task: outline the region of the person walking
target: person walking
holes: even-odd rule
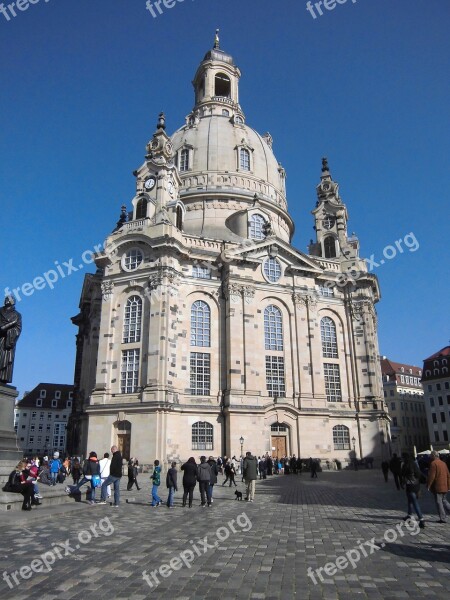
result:
[[[381,467],[385,481],[386,482],[388,482],[389,467],[389,463],[388,461],[384,461],[381,463]]]
[[[425,524],[422,512],[418,500],[420,485],[420,480],[422,475],[416,462],[408,453],[404,453],[401,474],[402,480],[405,484],[406,495],[408,504],[407,516],[403,520],[405,521],[411,518],[413,509],[414,509],[419,519],[419,527],[424,528]]]
[[[267,477],[267,467],[265,458],[264,457],[260,459],[258,464],[259,474],[259,479],[266,479]]]
[[[53,458],[50,462],[50,471],[52,483],[53,486],[56,486],[57,480],[57,478],[62,466],[62,464],[59,458],[59,452],[55,452],[53,456]]]
[[[78,458],[75,458],[72,464],[71,473],[71,475],[73,479],[73,485],[77,485],[80,480],[82,471],[80,462]]]
[[[318,478],[317,471],[317,462],[311,456],[309,460],[310,464],[311,478]]]
[[[127,491],[130,491],[132,489],[133,485],[136,485],[137,490],[140,490],[140,488],[137,481],[138,469],[136,463],[133,459],[130,459],[130,460],[128,464],[128,478]]]
[[[247,487],[247,491],[246,500],[250,502],[254,502],[255,490],[256,484],[255,484],[258,474],[258,463],[256,457],[254,456],[248,451],[244,460],[243,465],[243,469],[245,482]]]
[[[398,490],[403,489],[403,483],[401,477],[401,473],[402,465],[400,457],[399,458],[395,452],[389,463],[389,467],[393,475],[395,484]]]
[[[158,489],[160,485],[161,468],[159,465],[159,460],[155,460],[154,465],[153,472],[151,477],[152,483],[152,501],[151,506],[156,507],[161,505],[162,501],[158,494]]]
[[[112,483],[114,487],[114,502],[113,507],[118,509],[120,502],[120,483],[122,475],[122,456],[116,445],[111,447],[112,458],[110,465],[110,474],[103,482],[101,486],[101,504],[106,504],[107,487]]]
[[[69,494],[73,494],[79,492],[79,489],[86,483],[90,483],[90,492],[88,495],[88,501],[91,505],[95,504],[95,488],[92,481],[92,475],[100,475],[100,468],[96,452],[93,451],[89,453],[89,458],[84,462],[83,467],[83,478],[76,485],[72,486],[68,486],[65,491]]]
[[[183,487],[184,491],[183,496],[182,506],[186,508],[186,503],[189,495],[189,508],[192,508],[193,498],[193,492],[197,482],[197,473],[198,471],[196,462],[194,457],[190,457],[187,462],[182,465],[181,469],[183,472]]]
[[[104,452],[104,457],[99,461],[100,469],[100,475],[102,483],[103,485],[103,483],[110,474],[110,467],[111,461],[109,458],[109,454],[107,451],[105,454]],[[107,487],[107,497],[110,498],[111,494],[111,487],[109,484]]]
[[[214,458],[215,457],[210,456],[207,462],[208,462],[209,465],[211,469],[211,477],[209,489],[210,493],[210,498],[212,504],[213,502],[213,490],[214,486],[217,482],[218,476],[218,466]]]
[[[166,477],[166,485],[169,491],[167,502],[167,508],[174,508],[174,492],[178,491],[177,484],[177,477],[176,462],[172,462],[171,467],[168,471]]]
[[[430,458],[430,464],[427,481],[427,487],[434,495],[439,517],[439,523],[446,523],[446,510],[450,515],[450,504],[447,499],[446,496],[450,488],[450,473],[446,464],[439,457],[438,451],[432,451]]]
[[[201,506],[205,508],[206,504],[211,507],[210,483],[211,479],[211,469],[210,465],[206,461],[206,457],[201,455],[200,460],[200,464],[198,467],[198,473],[197,478],[198,478],[201,497]]]

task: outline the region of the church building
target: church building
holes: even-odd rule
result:
[[[181,460],[202,455],[238,455],[248,450],[256,454],[289,455],[343,461],[370,456],[378,459],[388,453],[389,421],[384,401],[379,356],[375,304],[380,298],[378,282],[359,255],[359,240],[347,233],[348,212],[324,158],[312,213],[316,237],[305,254],[291,244],[295,227],[288,210],[284,170],[274,155],[272,135],[258,133],[249,126],[239,100],[240,71],[232,57],[221,49],[217,33],[214,48],[207,52],[194,77],[195,104],[182,126],[170,136],[166,130],[165,116],[161,114],[141,167],[135,172],[136,191],[129,208],[123,206],[120,219],[95,259],[97,273],[85,275],[78,315],[71,320],[78,328],[73,412],[69,423],[69,450],[73,455],[107,451],[115,443],[126,457],[135,456],[142,462]]]

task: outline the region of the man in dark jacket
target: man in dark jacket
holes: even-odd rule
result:
[[[172,462],[171,467],[168,471],[166,477],[166,485],[169,491],[168,499],[166,504],[168,508],[173,508],[174,504],[174,492],[178,491],[177,482],[177,477],[176,462]]]
[[[210,465],[206,461],[206,456],[200,457],[201,462],[198,468],[198,478],[200,490],[201,498],[201,506],[205,508],[207,500],[208,507],[212,506],[211,505],[210,485],[211,477],[211,469]]]
[[[211,476],[209,489],[210,493],[210,498],[211,504],[213,501],[213,488],[214,486],[217,482],[217,478],[219,470],[218,469],[218,465],[215,460],[214,457],[210,456],[207,462],[209,465],[211,469]]]
[[[184,472],[182,484],[184,489],[183,500],[183,507],[185,507],[189,494],[189,508],[193,507],[192,506],[193,498],[193,491],[196,485],[198,469],[194,457],[190,457],[188,461],[181,466],[181,470]]]
[[[113,507],[119,507],[120,499],[120,483],[122,475],[122,457],[120,452],[116,446],[112,446],[111,449],[112,457],[110,467],[110,474],[103,482],[101,488],[101,504],[106,504],[107,485],[114,484],[114,502]]]
[[[389,463],[389,467],[393,475],[395,484],[398,490],[403,489],[403,484],[401,476],[402,462],[395,452]]]
[[[247,493],[246,500],[250,502],[254,502],[255,490],[255,484],[257,477],[258,469],[258,465],[256,457],[252,456],[251,452],[246,452],[246,456],[243,463],[243,471],[245,482],[247,486]]]

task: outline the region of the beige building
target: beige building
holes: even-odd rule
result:
[[[240,437],[244,438],[243,450],[347,461],[352,455],[380,457],[388,441],[388,418],[384,403],[379,360],[375,304],[380,298],[377,278],[367,272],[365,261],[359,257],[359,241],[347,235],[348,213],[324,158],[313,215],[316,234],[307,254],[291,246],[294,225],[287,206],[284,170],[275,157],[271,134],[260,135],[248,125],[239,101],[240,70],[216,40],[215,47],[206,54],[194,77],[195,104],[184,123],[171,137],[166,132],[165,117],[161,114],[141,167],[136,172],[136,190],[130,214],[124,206],[117,227],[107,239],[104,251],[96,256],[97,273],[86,276],[80,302],[80,313],[72,320],[78,327],[74,409],[70,428],[72,453],[106,449],[117,442],[126,455],[138,456],[142,461],[180,459],[207,454],[241,454]]]
[[[384,395],[391,419],[391,450],[399,455],[403,452],[413,453],[414,445],[418,452],[429,448],[429,439],[423,387],[421,383],[422,369],[415,366],[395,362],[383,356],[381,360],[381,369],[383,381]]]
[[[450,346],[446,346],[426,359],[424,360],[422,381],[424,390],[430,440],[435,450],[450,449],[450,376],[449,372],[450,350]]]

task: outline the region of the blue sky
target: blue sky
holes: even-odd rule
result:
[[[129,206],[135,189],[132,171],[142,163],[146,144],[154,130],[158,113],[164,109],[170,134],[182,124],[193,103],[192,78],[201,59],[212,44],[216,27],[221,27],[221,46],[234,57],[242,72],[240,98],[248,123],[261,133],[272,133],[275,154],[287,171],[288,206],[297,225],[293,245],[304,251],[314,232],[312,215],[322,156],[326,155],[350,215],[349,230],[360,236],[362,256],[383,259],[383,249],[412,232],[420,247],[414,252],[407,249],[376,269],[383,298],[378,305],[380,352],[396,361],[417,364],[449,342],[448,304],[449,80],[448,1],[350,0],[313,20],[303,0],[184,0],[154,19],[145,8],[145,0],[42,0],[8,21],[0,12],[0,132],[0,196],[2,215],[0,290],[20,286],[51,270],[73,258],[78,267],[82,252],[102,242],[115,225],[123,202]],[[41,381],[72,383],[76,330],[69,318],[77,313],[83,278],[85,267],[17,303],[25,325],[17,349],[14,383],[22,394]]]

